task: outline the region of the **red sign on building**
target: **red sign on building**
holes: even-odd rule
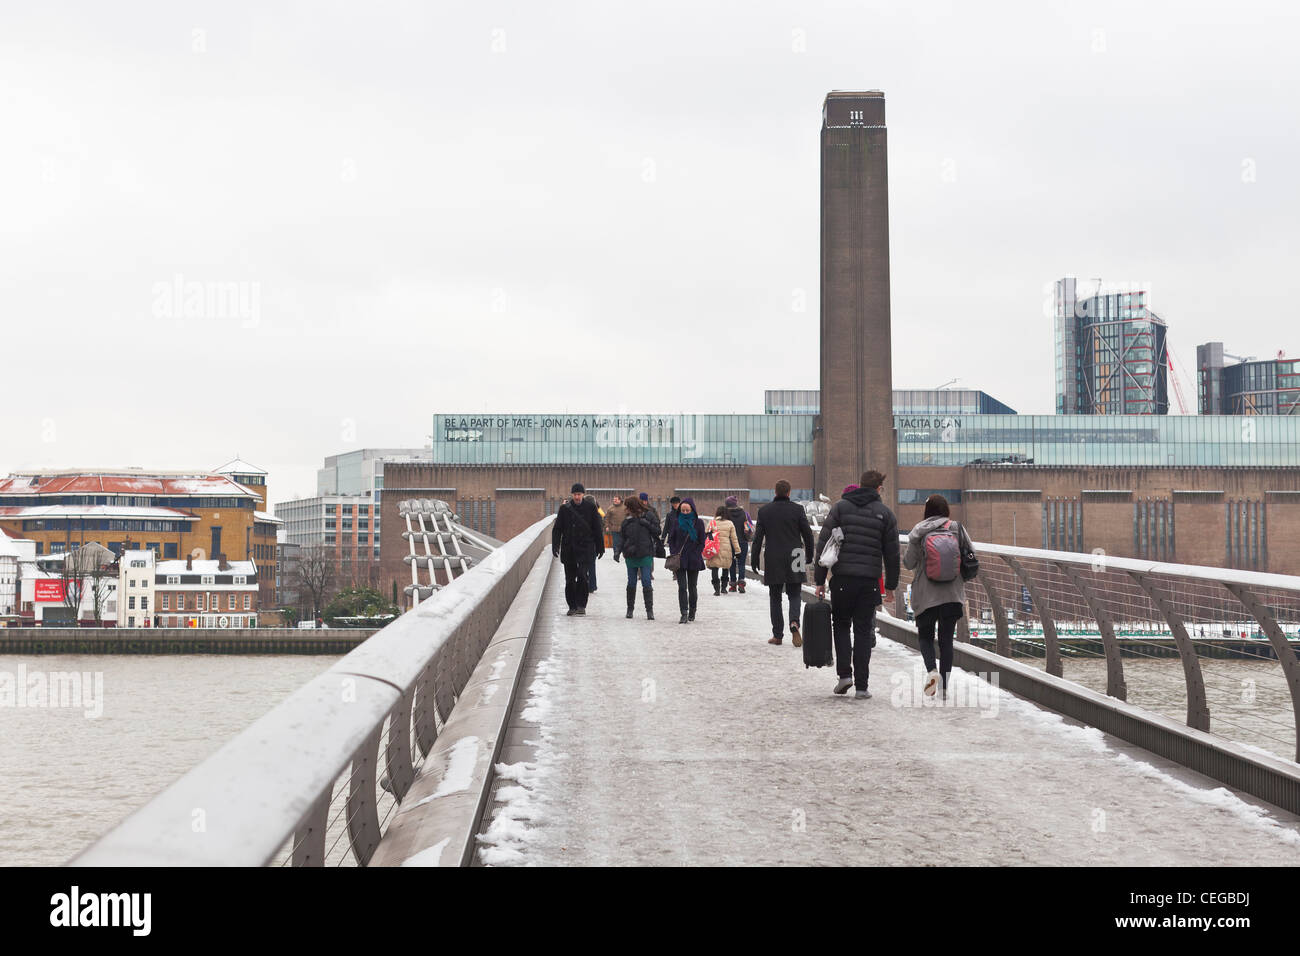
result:
[[[64,580],[35,580],[34,598],[37,603],[57,602],[61,603],[65,601],[66,588]]]

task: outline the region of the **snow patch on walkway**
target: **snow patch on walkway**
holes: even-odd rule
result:
[[[512,786],[499,786],[496,792],[497,807],[486,831],[478,836],[480,861],[486,865],[530,865],[527,850],[541,841],[543,832],[536,827],[547,819],[547,799],[539,789],[540,782],[552,773],[554,765],[564,755],[557,755],[551,745],[551,734],[545,723],[563,686],[563,669],[555,657],[538,662],[537,677],[529,687],[529,699],[521,715],[523,720],[539,724],[539,740],[528,742],[537,748],[537,761],[495,765],[494,771],[500,780],[512,782]]]
[[[447,767],[437,789],[433,794],[418,801],[414,806],[420,806],[432,800],[452,794],[468,790],[473,780],[473,773],[477,760],[479,739],[474,735],[459,739],[452,747],[449,755]]]

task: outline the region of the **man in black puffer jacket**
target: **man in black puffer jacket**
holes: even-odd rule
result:
[[[565,572],[565,593],[570,615],[585,615],[588,596],[588,566],[604,554],[604,534],[603,523],[594,500],[586,496],[584,486],[576,482],[571,488],[571,499],[560,508],[553,526],[552,541],[553,554],[561,559]]]
[[[824,594],[828,569],[820,564],[821,554],[834,529],[840,528],[843,535],[831,582],[832,617],[838,680],[833,693],[843,694],[856,683],[856,698],[870,698],[868,687],[870,658],[876,608],[881,602],[879,580],[883,573],[887,598],[898,585],[900,566],[899,536],[896,515],[881,501],[880,490],[886,477],[878,471],[868,471],[862,475],[859,488],[848,493],[833,505],[821,529],[816,552],[815,575],[818,597]]]

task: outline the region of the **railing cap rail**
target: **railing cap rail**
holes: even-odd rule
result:
[[[1056,562],[1088,570],[1110,570],[1132,572],[1150,577],[1175,577],[1224,584],[1300,592],[1300,576],[1193,565],[1188,565],[1119,557],[1104,553],[1065,552],[977,542],[973,542],[977,554]],[[900,534],[900,544],[905,546],[909,535]]]

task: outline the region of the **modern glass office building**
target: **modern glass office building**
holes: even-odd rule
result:
[[[1280,354],[1277,358],[1266,360],[1245,359],[1234,365],[1225,365],[1225,354],[1222,342],[1211,342],[1197,347],[1199,410],[1202,415],[1293,415],[1300,411],[1300,359],[1286,357]]]
[[[813,433],[817,415],[787,415],[579,414],[559,413],[555,414],[439,414],[433,420],[433,461],[442,464],[511,464],[748,465],[811,466]]]
[[[1300,466],[1300,418],[1245,416],[1058,415],[1052,416],[970,415],[966,416],[896,416],[899,464],[909,466],[954,466],[995,463],[1046,465],[1147,466],[1226,466],[1257,467]]]
[[[1068,276],[1056,282],[1054,293],[1056,408],[1057,414],[1136,414],[1163,415],[1168,413],[1168,377],[1165,322],[1149,308],[1147,291],[1079,294],[1077,279]]]
[[[894,415],[899,466],[953,466],[1006,463],[1062,466],[1300,466],[1300,417],[1265,416],[1031,415],[926,413]],[[524,465],[573,464],[811,466],[815,414],[722,415],[450,415],[435,415],[433,461],[442,464]]]

